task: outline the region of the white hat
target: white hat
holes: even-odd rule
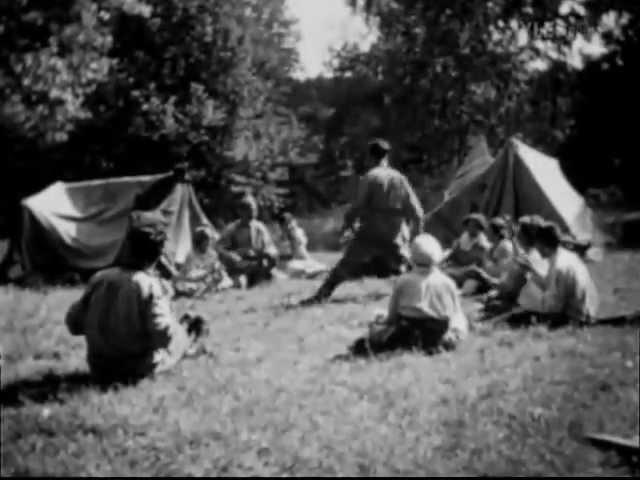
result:
[[[424,233],[415,237],[411,245],[411,259],[414,265],[424,267],[431,267],[438,264],[442,260],[443,254],[442,248],[438,240],[431,235]]]

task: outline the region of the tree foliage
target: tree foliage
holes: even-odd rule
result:
[[[640,205],[640,194],[637,187],[638,150],[635,123],[635,118],[640,110],[640,93],[637,88],[640,83],[640,3],[621,0],[597,1],[588,2],[590,20],[596,25],[605,14],[619,19],[617,28],[609,30],[603,37],[609,52],[602,57],[589,62],[576,78],[571,99],[569,115],[572,121],[568,136],[559,151],[567,169],[581,188],[592,186],[599,187],[619,185],[628,204]]]
[[[267,207],[280,208],[283,193],[271,188],[270,165],[307,154],[310,147],[305,130],[284,105],[290,75],[298,62],[291,20],[285,15],[284,0],[65,0],[56,3],[40,0],[14,0],[0,4],[0,82],[3,96],[0,117],[1,142],[9,148],[3,179],[11,179],[11,203],[51,181],[162,171],[186,159],[194,170],[203,202],[211,213],[227,216],[230,209],[223,207],[239,187],[251,187]]]
[[[484,133],[495,151],[510,135],[519,134],[530,140],[543,140],[555,148],[561,143],[568,130],[566,89],[570,89],[574,73],[565,60],[579,34],[589,35],[596,29],[583,8],[562,6],[560,0],[533,1],[521,0],[466,1],[371,0],[350,2],[354,8],[364,11],[379,33],[378,40],[369,51],[363,52],[348,46],[336,54],[333,71],[340,76],[354,79],[354,83],[371,86],[361,104],[351,104],[335,116],[342,124],[335,132],[346,144],[350,155],[356,157],[364,151],[362,140],[376,134],[389,137],[395,146],[397,160],[406,168],[412,165],[431,175],[443,174],[463,158],[469,134]]]

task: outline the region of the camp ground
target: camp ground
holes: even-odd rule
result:
[[[487,472],[624,474],[634,468],[637,449],[633,426],[637,424],[638,332],[638,254],[604,246],[595,213],[567,181],[555,160],[514,138],[494,158],[483,140],[475,143],[428,216],[425,228],[448,240],[454,238],[466,213],[476,211],[515,218],[542,210],[573,236],[605,248],[602,261],[588,263],[603,297],[601,326],[555,331],[540,327],[512,330],[499,318],[472,327],[472,336],[461,351],[430,357],[414,352],[349,363],[339,360],[349,342],[365,330],[372,311],[386,307],[389,281],[369,279],[347,285],[327,305],[300,311],[292,301],[312,286],[312,280],[288,279],[243,291],[232,290],[178,303],[178,310],[197,308],[209,318],[208,356],[185,360],[175,371],[132,387],[103,391],[93,385],[83,365],[82,342],[66,333],[62,320],[69,305],[80,293],[81,286],[50,289],[4,289],[0,295],[1,311],[12,313],[2,321],[2,356],[3,474],[107,474],[154,473],[275,475],[286,472],[328,474],[389,474],[413,470],[412,463],[431,474],[482,474]],[[192,252],[196,227],[213,224],[199,204],[194,186],[180,175],[170,173],[54,184],[22,200],[23,221],[17,258],[24,272],[51,281],[61,272],[93,272],[114,263],[124,250],[130,212],[137,209],[162,215],[169,234],[164,256],[177,265]],[[335,218],[318,230],[320,236],[337,235]],[[336,252],[314,252],[329,265],[337,261]],[[318,220],[300,220],[309,229]],[[578,435],[572,425],[583,425]]]
[[[19,0],[0,4],[0,477],[638,477],[640,470],[640,203],[637,120],[640,104],[640,2],[629,0],[468,1],[362,0]]]

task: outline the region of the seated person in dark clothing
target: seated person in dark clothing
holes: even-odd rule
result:
[[[163,285],[162,280],[154,268],[160,257],[165,240],[163,228],[153,227],[153,222],[145,221],[144,226],[133,223],[129,232],[130,258],[125,263],[99,271],[90,280],[82,297],[69,308],[65,321],[71,335],[85,336],[87,347],[87,360],[92,374],[99,383],[129,383],[170,369],[184,356],[195,353],[199,346],[196,342],[205,330],[203,318],[189,315],[183,316],[180,320],[176,318],[171,301],[171,293]]]

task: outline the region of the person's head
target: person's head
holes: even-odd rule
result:
[[[542,226],[544,222],[542,218],[536,215],[528,215],[521,217],[518,221],[516,239],[518,243],[525,251],[529,251],[536,246],[536,240],[539,228]]]
[[[206,226],[200,226],[195,230],[193,239],[194,245],[195,250],[201,253],[208,251],[212,244],[216,239],[214,233]]]
[[[490,236],[490,239],[494,242],[498,242],[505,239],[509,238],[509,226],[507,222],[504,218],[500,217],[494,217],[489,223],[489,228],[488,232]]]
[[[280,216],[280,222],[283,228],[288,228],[295,224],[295,218],[290,212],[286,211]]]
[[[253,196],[249,194],[247,194],[240,200],[238,209],[241,220],[245,221],[249,221],[253,219],[257,218],[258,211],[258,207],[257,202]]]
[[[415,237],[411,245],[410,251],[411,255],[411,262],[417,267],[426,268],[428,269],[437,266],[441,261],[443,257],[443,250],[438,240],[430,234],[423,233]]]
[[[163,218],[157,214],[142,212],[133,212],[131,216],[130,228],[127,237],[129,245],[129,255],[128,264],[135,268],[145,269],[153,265],[161,257],[166,239],[165,227],[166,229],[166,224]]]
[[[472,213],[466,217],[463,221],[463,226],[468,233],[471,238],[475,238],[482,233],[487,231],[488,225],[485,216],[479,213]]]
[[[554,222],[546,222],[541,226],[539,228],[536,237],[535,245],[543,258],[548,258],[556,253],[561,244],[562,236],[560,229]]]
[[[387,158],[391,149],[390,143],[383,139],[377,138],[369,142],[369,156],[374,162],[378,163]]]

